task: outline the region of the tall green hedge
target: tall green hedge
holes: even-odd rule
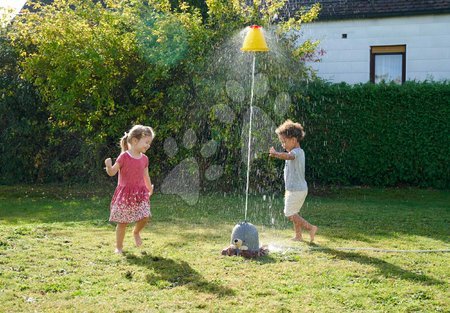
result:
[[[307,85],[293,92],[296,105],[293,114],[297,119],[305,123],[307,135],[304,145],[308,158],[308,172],[311,180],[323,184],[390,186],[408,185],[424,187],[446,188],[450,187],[450,84],[446,82],[437,83],[429,82],[408,82],[402,85],[390,84],[363,84],[351,86],[346,84],[331,84],[316,82]]]
[[[43,151],[47,149],[48,145],[48,126],[46,123],[48,118],[48,114],[37,93],[31,84],[21,79],[18,74],[17,55],[4,39],[0,37],[0,165],[0,183],[31,183],[36,181],[44,175],[40,169],[43,161],[42,158]]]

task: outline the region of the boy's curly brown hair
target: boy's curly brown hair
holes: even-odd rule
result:
[[[302,125],[299,123],[294,123],[292,120],[288,119],[275,130],[276,134],[288,138],[296,138],[298,142],[300,142],[304,139],[305,135],[305,132]]]

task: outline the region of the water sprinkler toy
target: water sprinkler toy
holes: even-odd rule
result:
[[[252,25],[244,39],[243,45],[241,49],[241,51],[248,52],[268,52],[269,50],[268,46],[267,45],[262,31],[262,27],[257,25]]]
[[[259,246],[259,236],[256,227],[252,224],[247,222],[248,197],[249,191],[250,159],[251,153],[252,118],[253,114],[253,99],[255,80],[255,74],[256,52],[268,52],[269,50],[265,40],[261,26],[251,25],[245,37],[241,51],[246,52],[253,52],[252,73],[252,78],[250,102],[249,130],[248,134],[247,169],[246,189],[245,212],[244,222],[238,223],[232,230],[230,246],[221,251],[223,255],[240,255],[244,257],[255,257],[267,255],[268,249]]]

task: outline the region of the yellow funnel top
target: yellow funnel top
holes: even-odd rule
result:
[[[244,40],[243,45],[241,49],[241,51],[252,52],[265,52],[269,51],[269,48],[268,48],[260,26],[254,25],[252,25]]]

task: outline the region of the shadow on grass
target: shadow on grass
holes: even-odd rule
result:
[[[405,270],[398,266],[380,259],[363,255],[353,252],[346,252],[313,244],[310,246],[315,247],[315,250],[329,254],[336,258],[341,260],[345,260],[371,266],[377,267],[381,274],[388,278],[393,278],[391,277],[418,282],[422,282],[427,284],[436,285],[444,285],[445,282],[435,279],[423,274],[419,274],[406,270]]]
[[[252,259],[250,259],[254,262],[261,264],[261,265],[273,263],[277,263],[278,262],[277,259],[270,255],[270,251],[269,250],[269,255],[267,255],[259,257]]]
[[[148,273],[146,277],[148,283],[163,289],[168,289],[183,285],[196,290],[207,293],[213,293],[219,296],[230,296],[235,295],[235,290],[221,286],[219,283],[206,281],[201,274],[196,271],[185,261],[176,261],[172,259],[156,256],[149,255],[137,256],[133,254],[125,254],[126,258],[129,263],[145,267],[155,273]]]

